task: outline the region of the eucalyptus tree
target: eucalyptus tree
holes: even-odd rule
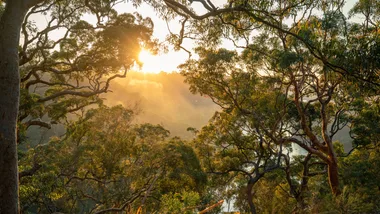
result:
[[[65,118],[66,114],[80,110],[89,105],[102,102],[97,95],[107,92],[110,83],[113,79],[125,76],[127,71],[135,64],[139,52],[142,47],[153,48],[156,42],[151,39],[153,24],[149,18],[143,18],[137,14],[124,14],[118,15],[113,8],[119,1],[74,1],[32,0],[14,0],[10,1],[1,1],[0,38],[0,78],[2,82],[0,100],[0,165],[0,211],[7,213],[17,213],[18,207],[18,179],[16,143],[16,126],[17,122],[20,133],[30,127],[35,126],[50,128],[52,123],[56,123]],[[95,25],[80,19],[84,14],[89,14],[95,17]],[[39,17],[46,17],[46,25],[39,26],[32,20]]]
[[[328,174],[331,190],[336,195],[340,194],[338,170],[338,160],[333,144],[333,138],[339,130],[348,124],[348,115],[352,113],[352,103],[359,97],[354,95],[356,91],[367,94],[365,99],[370,99],[378,94],[379,90],[378,41],[378,12],[379,6],[376,1],[360,1],[356,3],[347,16],[343,11],[344,1],[230,1],[222,5],[217,6],[211,1],[195,1],[202,3],[206,12],[201,14],[192,9],[193,1],[184,3],[170,0],[164,2],[184,19],[181,39],[192,38],[198,39],[199,43],[215,52],[223,39],[230,40],[235,46],[244,49],[245,63],[253,65],[256,71],[247,69],[243,71],[254,72],[269,77],[275,82],[274,87],[269,90],[279,91],[285,95],[289,102],[285,102],[285,111],[294,117],[283,118],[265,134],[279,144],[296,143],[308,152],[317,157],[328,165]],[[219,72],[217,68],[204,66],[201,62],[189,61],[190,66],[184,69],[184,74],[188,76],[188,82],[198,89],[207,84],[214,84],[226,85],[224,79],[210,82],[204,81],[208,75]],[[233,103],[243,113],[265,122],[256,108],[247,109],[238,102]],[[281,124],[287,119],[287,137],[278,135],[276,129]],[[222,98],[214,95],[212,90],[198,90],[219,102]],[[365,17],[364,23],[360,23],[353,18],[361,16]],[[255,88],[243,90],[261,90]],[[269,89],[263,87],[262,92]],[[192,74],[185,74],[188,70]],[[233,69],[238,70],[240,65]],[[198,71],[203,69],[209,72]]]
[[[278,145],[296,144],[328,165],[328,176],[331,189],[334,194],[339,194],[338,160],[332,141],[334,135],[348,123],[346,112],[350,107],[346,104],[351,102],[355,99],[348,96],[345,83],[343,77],[334,72],[314,58],[312,54],[304,50],[297,40],[289,38],[285,40],[280,36],[266,32],[256,37],[255,42],[245,49],[241,55],[224,50],[206,49],[197,49],[201,60],[189,60],[182,68],[187,81],[191,86],[190,90],[209,96],[229,114],[234,110],[256,121],[257,125],[265,137]]]
[[[88,111],[85,117],[69,126],[67,135],[61,139],[54,139],[47,145],[42,145],[28,151],[21,162],[20,167],[27,170],[33,168],[33,162],[37,160],[42,167],[32,176],[24,176],[20,180],[21,209],[26,212],[49,213],[53,212],[76,213],[104,213],[131,210],[138,210],[140,206],[147,211],[165,210],[162,204],[171,202],[167,197],[176,193],[198,198],[192,205],[198,205],[205,189],[206,177],[201,168],[197,157],[192,148],[178,138],[168,140],[169,132],[159,125],[145,124],[133,124],[134,113],[120,106],[108,107],[102,106],[97,109]]]
[[[264,80],[267,78],[261,78],[254,72],[245,72],[245,69],[253,68],[252,65],[244,64],[244,60],[236,52],[223,49],[211,51],[199,47],[198,51],[200,60],[189,60],[187,64],[181,66],[182,72],[190,86],[190,90],[208,96],[222,108],[221,112],[216,112],[208,125],[204,127],[198,134],[195,142],[204,166],[217,183],[225,180],[232,184],[241,180],[245,180],[245,197],[250,213],[257,213],[253,200],[254,195],[253,190],[255,184],[269,172],[280,169],[284,158],[290,150],[270,137],[265,133],[274,128],[275,124],[286,112],[275,107],[281,106],[286,97],[281,92],[268,90],[274,86]],[[255,111],[261,118],[252,117],[243,111]],[[285,132],[285,124],[279,128],[279,132]]]
[[[236,185],[241,187],[242,193],[245,203],[249,208],[247,211],[251,213],[257,213],[256,206],[254,202],[255,197],[254,188],[257,183],[268,173],[281,168],[281,164],[284,154],[281,146],[275,145],[273,141],[264,137],[258,127],[254,127],[254,122],[246,118],[235,115],[232,116],[225,113],[219,113],[217,112],[208,125],[202,128],[195,141],[195,145],[207,173],[212,181],[212,186],[220,192],[225,192],[231,189],[229,193],[236,193],[239,189],[234,189]]]
[[[1,93],[0,98],[0,146],[0,212],[5,213],[17,213],[18,209],[18,179],[17,162],[16,139],[16,128],[19,100],[19,83],[20,78],[18,66],[18,49],[21,25],[27,10],[33,5],[38,3],[38,1],[8,1],[1,15],[0,24],[0,78],[2,82],[0,88]],[[3,4],[3,0],[0,3]]]
[[[57,21],[59,24],[50,24],[56,21],[54,17],[45,29],[40,31],[30,22],[24,22],[22,30],[23,40],[22,48],[20,52],[21,98],[18,121],[20,122],[21,129],[36,125],[41,127],[50,128],[52,122],[59,122],[63,119],[67,118],[67,114],[80,110],[89,105],[102,103],[98,95],[102,93],[107,93],[110,83],[113,79],[125,77],[127,71],[136,64],[138,55],[142,45],[149,49],[155,44],[151,39],[153,24],[149,18],[144,19],[138,14],[118,14],[111,10],[107,21],[96,26],[80,19],[80,14],[76,17],[72,15]],[[67,29],[64,35],[58,40],[52,40],[49,33],[59,28]],[[66,5],[56,4],[57,11],[68,10],[74,5]],[[37,8],[33,8],[25,17],[28,18],[36,13]],[[70,10],[80,12],[80,5]],[[42,117],[46,115],[50,118],[47,121]]]

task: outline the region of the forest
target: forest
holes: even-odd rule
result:
[[[0,0],[0,214],[37,213],[87,213],[92,214],[111,213],[150,214],[203,213],[247,214],[266,213],[380,213],[380,109],[380,2],[375,0],[147,0]],[[188,52],[188,57],[175,72],[154,74],[137,72],[144,62],[138,56],[143,50],[157,55],[171,50]],[[153,15],[166,22],[168,34],[163,42],[154,36],[156,31],[154,19],[135,12],[119,12],[127,5],[138,10],[146,5],[154,10]]]

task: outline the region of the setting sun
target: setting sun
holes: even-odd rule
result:
[[[143,49],[140,53],[139,56],[139,60],[142,64],[141,68],[138,70],[145,73],[160,73],[161,71],[168,72],[172,72],[177,70],[177,66],[182,63],[185,62],[187,56],[186,53],[172,52],[161,54],[153,55],[152,53],[147,50]]]
[[[146,64],[144,63],[149,63],[149,61],[150,61],[154,58],[154,54],[153,56],[149,51],[145,50],[142,50],[139,55],[139,59],[142,63]]]
[[[142,66],[139,70],[145,73],[158,73],[163,70],[160,67],[160,61],[162,60],[158,59],[161,57],[158,55],[154,55],[150,52],[146,50],[143,49],[140,53],[139,56],[139,60],[142,64]]]

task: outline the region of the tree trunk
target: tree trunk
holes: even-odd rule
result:
[[[332,193],[336,196],[340,195],[339,180],[338,170],[338,166],[337,162],[336,157],[332,156],[334,157],[329,157],[328,170],[328,174],[329,182]]]
[[[308,213],[306,212],[307,204],[305,198],[306,198],[306,194],[308,190],[309,172],[309,161],[311,160],[312,154],[310,153],[308,153],[305,157],[303,161],[301,162],[303,166],[303,171],[301,183],[300,185],[298,194],[294,194],[297,202],[296,211],[295,213]]]
[[[305,198],[303,194],[304,193],[301,193],[295,198],[297,203],[295,208],[294,209],[292,213],[294,214],[298,214],[307,213],[306,210],[307,206],[305,202]]]
[[[12,0],[7,2],[4,13],[0,19],[0,214],[14,214],[19,212],[18,197],[18,177],[16,131],[20,89],[19,61],[18,56],[18,49],[21,25],[26,12],[26,8],[22,0]]]
[[[252,214],[256,214],[256,210],[255,206],[253,202],[253,195],[252,191],[254,183],[254,182],[249,181],[248,183],[246,192],[247,196],[247,201],[249,205],[250,209],[250,213]]]

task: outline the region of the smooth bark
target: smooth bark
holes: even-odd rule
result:
[[[20,34],[20,30],[27,8],[25,2],[21,0],[12,0],[7,2],[4,12],[0,20],[0,214],[11,214],[19,212],[18,197],[18,178],[17,155],[16,130],[20,89],[20,83],[18,49]]]
[[[340,195],[341,193],[339,185],[339,179],[338,168],[338,164],[335,156],[329,158],[330,160],[330,162],[328,164],[328,178],[330,186],[331,189],[333,194],[336,196]]]

